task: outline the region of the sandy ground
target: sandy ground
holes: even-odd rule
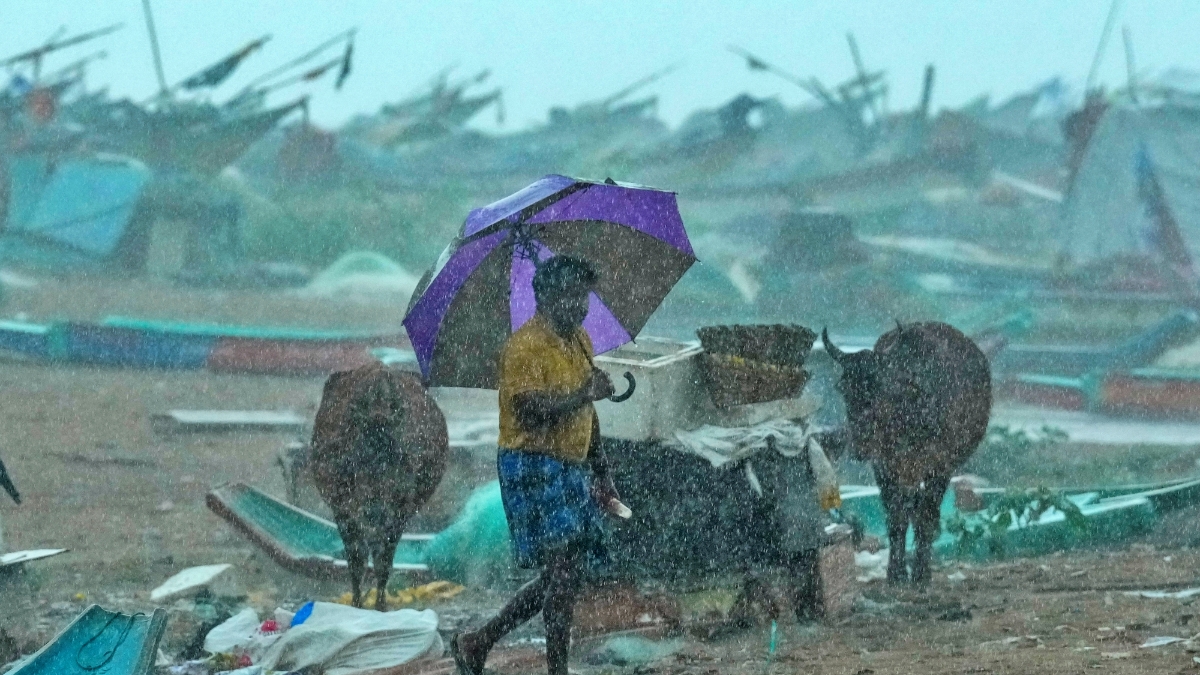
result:
[[[56,367],[0,361],[0,453],[26,500],[18,507],[0,495],[0,520],[8,550],[63,547],[71,552],[0,579],[0,663],[42,645],[91,602],[126,611],[149,610],[148,591],[185,566],[222,562],[234,563],[237,582],[251,604],[264,610],[313,598],[333,598],[344,590],[339,582],[320,584],[283,573],[204,508],[204,495],[213,485],[240,480],[282,496],[284,483],[274,459],[290,435],[246,433],[161,437],[151,432],[149,414],[171,408],[292,409],[311,416],[319,400],[321,379],[249,377],[203,373]],[[766,626],[738,631],[711,631],[724,605],[704,598],[727,597],[732,580],[700,580],[688,586],[659,589],[680,603],[683,620],[672,653],[643,663],[617,659],[597,640],[580,646],[575,667],[580,673],[913,673],[1200,672],[1181,644],[1145,649],[1138,647],[1153,636],[1189,637],[1200,630],[1200,612],[1189,601],[1126,596],[1126,590],[1199,587],[1200,539],[1195,510],[1175,514],[1145,539],[1120,550],[1080,552],[967,567],[943,567],[929,592],[898,591],[878,584],[862,586],[853,613],[803,628],[783,618],[778,652],[768,663]],[[107,314],[280,325],[383,329],[399,325],[400,307],[321,302],[256,293],[221,294],[178,291],[138,283],[108,284],[45,281],[35,289],[11,291],[4,314],[43,318],[97,319]],[[1196,470],[1197,446],[1157,448],[1150,459],[1129,450],[1067,446],[1055,457],[1030,458],[1031,474],[1057,478],[1076,467],[1104,475],[1154,480]],[[476,622],[503,601],[506,590],[473,589],[437,607],[446,631]],[[542,672],[535,623],[513,636],[519,642],[498,652],[493,665],[501,672]],[[169,652],[185,643],[197,624],[184,606],[174,608],[165,646]],[[444,523],[466,489],[454,485],[424,522],[429,529]]]

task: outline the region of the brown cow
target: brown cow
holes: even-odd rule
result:
[[[940,531],[940,506],[953,473],[969,458],[986,433],[992,403],[990,369],[986,356],[967,336],[945,323],[930,322],[901,325],[880,337],[873,349],[847,354],[838,349],[823,331],[825,350],[843,368],[839,387],[846,404],[851,448],[856,458],[872,463],[885,510],[890,550],[887,579],[894,582],[909,580],[906,564],[906,535],[911,522],[916,545],[911,579],[919,584],[929,582],[932,543]]]
[[[395,551],[410,517],[428,500],[442,479],[450,452],[446,419],[417,377],[375,363],[349,371],[333,373],[326,382],[315,422],[309,468],[319,493],[331,508],[345,547],[354,606],[362,607],[362,586],[369,557],[373,562],[377,589],[376,610],[386,609],[386,590]]]

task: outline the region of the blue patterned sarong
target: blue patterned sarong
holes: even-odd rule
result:
[[[569,463],[538,453],[501,449],[496,460],[503,504],[507,518],[517,564],[524,569],[544,567],[546,552],[568,545],[580,546],[584,550],[589,568],[602,567],[609,562],[603,526],[603,515],[591,495],[591,472],[586,466]]]

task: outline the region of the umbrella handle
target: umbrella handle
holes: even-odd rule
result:
[[[620,403],[629,399],[635,392],[637,384],[633,374],[625,371],[624,376],[629,385],[628,389],[623,393],[609,397],[610,402]]]

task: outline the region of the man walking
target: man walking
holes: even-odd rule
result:
[[[545,626],[548,674],[566,675],[574,603],[586,568],[607,561],[600,504],[612,503],[618,498],[600,447],[599,426],[593,402],[610,397],[615,392],[609,376],[594,367],[592,342],[582,326],[597,276],[589,262],[567,256],[557,256],[539,265],[532,281],[537,308],[535,316],[509,338],[501,354],[499,394],[500,424],[498,470],[501,492],[519,567],[541,569],[537,578],[523,586],[501,611],[477,631],[454,635],[449,646],[461,675],[481,675],[489,651],[502,637],[541,612]]]

